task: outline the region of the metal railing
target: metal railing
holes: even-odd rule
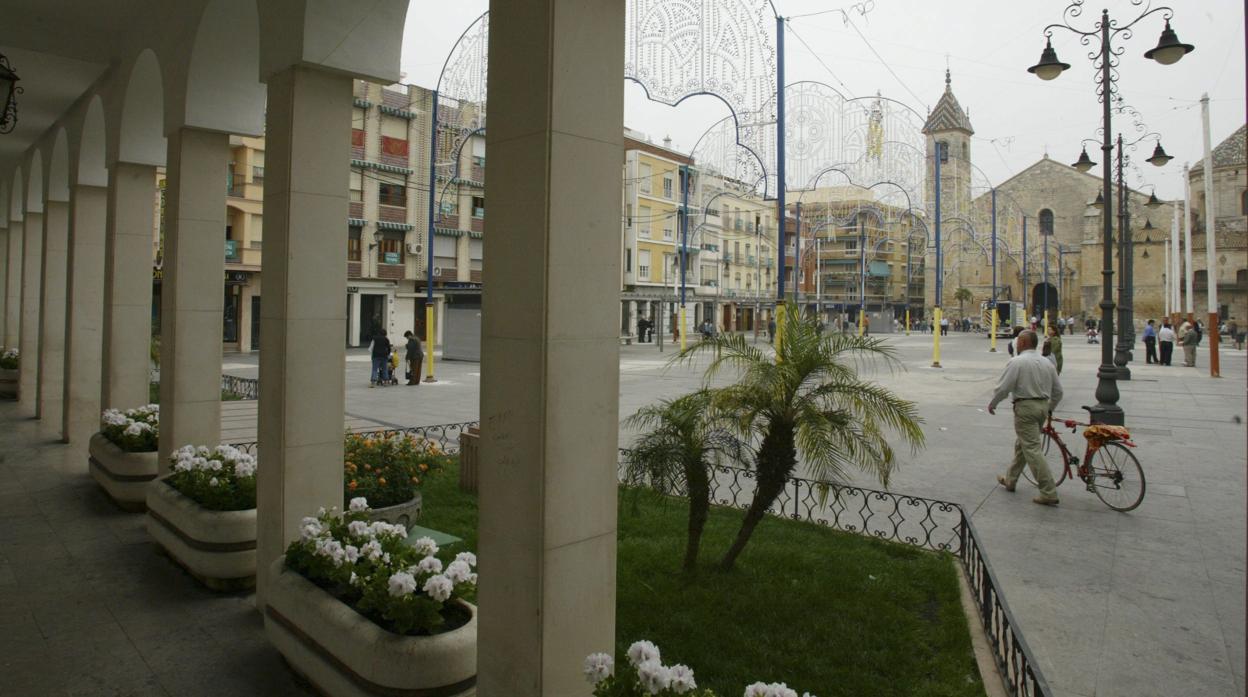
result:
[[[470,428],[479,427],[479,421],[465,422],[402,428],[367,429],[353,432],[358,434],[385,437],[396,435],[409,435],[417,437],[436,443],[442,451],[449,454],[459,452],[459,436]],[[258,441],[253,441],[231,444],[235,447],[245,452],[254,454],[258,453]]]
[[[221,388],[222,392],[229,393],[242,400],[254,400],[258,399],[258,380],[253,378],[247,378],[236,376],[223,374],[221,377]]]

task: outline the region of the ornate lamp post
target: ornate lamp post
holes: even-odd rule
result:
[[[1076,28],[1069,23],[1083,14],[1083,0],[1074,0],[1063,11],[1062,22],[1045,26],[1046,45],[1039,62],[1027,70],[1044,80],[1052,80],[1071,66],[1059,61],[1050,42],[1054,29],[1063,29],[1079,36],[1082,45],[1090,45],[1094,39],[1099,39],[1099,48],[1090,54],[1096,74],[1097,94],[1102,106],[1102,128],[1103,176],[1101,199],[1108,202],[1112,195],[1111,166],[1112,101],[1115,95],[1115,71],[1125,47],[1113,47],[1112,39],[1129,39],[1132,35],[1132,27],[1151,14],[1162,13],[1166,23],[1157,46],[1145,53],[1145,57],[1166,65],[1174,63],[1193,50],[1193,46],[1180,43],[1170,26],[1173,10],[1165,6],[1147,9],[1134,19],[1124,24],[1111,21],[1108,10],[1103,10],[1101,18],[1089,31]],[[1113,361],[1113,347],[1106,341],[1102,346],[1102,357],[1096,391],[1097,404],[1089,409],[1093,422],[1121,425],[1125,420],[1125,414],[1119,404],[1118,371]],[[1102,297],[1100,304],[1104,334],[1111,334],[1113,330],[1113,238],[1112,221],[1109,216],[1103,216]],[[1132,4],[1138,6],[1144,0],[1132,0]]]
[[[12,67],[7,57],[0,53],[0,97],[4,98],[0,106],[0,134],[8,134],[15,128],[17,118],[16,96],[24,90],[16,84],[21,80]]]

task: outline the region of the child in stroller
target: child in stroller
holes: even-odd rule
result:
[[[1094,327],[1088,327],[1086,335],[1088,344],[1099,344],[1099,335],[1097,329]]]
[[[399,381],[397,377],[397,369],[399,365],[399,356],[397,347],[393,347],[389,358],[386,365],[386,376],[382,384],[387,385],[398,385]]]

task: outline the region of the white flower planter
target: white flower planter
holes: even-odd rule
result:
[[[256,510],[218,511],[206,509],[168,484],[166,476],[149,483],[146,494],[147,517],[146,526],[152,538],[180,565],[207,587],[220,591],[233,591],[254,587],[256,571]]]
[[[424,637],[396,635],[383,629],[296,572],[284,568],[284,556],[274,562],[265,596],[264,618],[266,634],[294,671],[310,682],[316,692],[327,697],[365,697],[381,695],[410,695],[414,697],[472,697],[476,695],[477,655],[477,608],[465,603],[474,615],[467,625],[442,634]]]
[[[9,399],[16,399],[18,395],[19,373],[19,369],[0,369],[0,398]]]
[[[384,521],[391,524],[400,524],[406,527],[410,526],[418,520],[421,514],[423,501],[421,492],[417,491],[412,499],[405,502],[384,508],[370,509],[368,513],[370,520],[377,521]]]
[[[142,512],[146,506],[146,488],[158,474],[158,456],[156,451],[132,453],[124,451],[106,438],[102,433],[97,432],[89,440],[88,461],[92,477],[109,495],[118,506],[131,512]]]

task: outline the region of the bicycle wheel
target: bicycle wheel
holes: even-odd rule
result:
[[[1120,512],[1126,512],[1135,509],[1143,499],[1146,488],[1144,472],[1137,459],[1127,446],[1115,442],[1109,442],[1096,450],[1089,462],[1090,485],[1094,493],[1109,507]]]
[[[1042,453],[1057,486],[1061,484],[1066,478],[1066,469],[1061,449],[1050,434],[1042,433]],[[1024,467],[1023,476],[1029,483],[1038,486],[1030,467]]]

